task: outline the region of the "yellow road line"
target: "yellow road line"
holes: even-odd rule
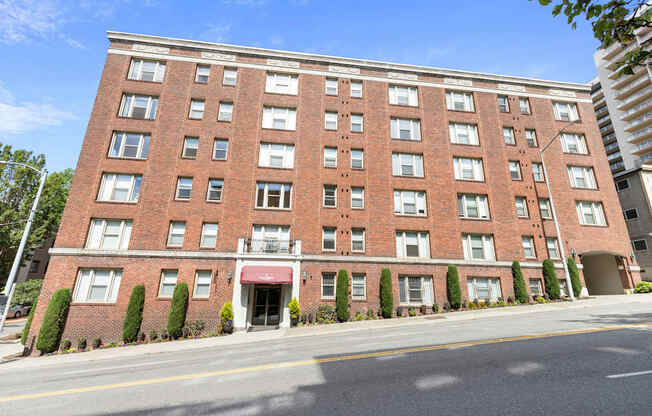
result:
[[[0,403],[15,401],[83,393],[171,382],[185,380],[221,376],[271,370],[320,364],[343,361],[355,360],[430,351],[501,343],[549,338],[563,336],[594,333],[652,326],[652,321],[647,323],[631,324],[607,327],[546,333],[531,335],[501,338],[486,340],[462,342],[429,346],[407,348],[376,352],[345,355],[326,358],[268,364],[225,370],[198,373],[167,377],[140,380],[117,383],[59,390],[47,392],[0,397]]]

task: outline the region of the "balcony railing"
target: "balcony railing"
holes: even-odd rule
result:
[[[619,149],[619,146],[617,142],[614,142],[604,146],[607,153],[611,152],[612,150]]]
[[[603,122],[611,120],[610,119],[609,114],[607,114],[597,119],[598,123],[598,124],[602,124]]]
[[[648,87],[636,93],[631,95],[625,99],[621,100],[619,106],[617,108],[622,109],[631,103],[635,101],[641,97],[646,95],[652,92],[652,89]]]
[[[600,116],[608,112],[608,110],[607,106],[602,106],[601,108],[595,111],[596,116]]]
[[[247,253],[272,254],[292,254],[294,250],[295,240],[262,239],[258,239],[244,238],[244,252]]]
[[[628,141],[632,142],[637,140],[638,139],[642,139],[643,137],[648,135],[652,133],[652,126],[649,126],[637,132],[636,133],[631,135],[628,140]]]
[[[613,130],[613,128],[612,124],[609,124],[605,126],[600,128],[600,132],[603,133],[604,133],[610,130]]]
[[[621,152],[617,152],[612,154],[607,155],[607,158],[609,161],[617,159],[622,157],[621,154]]]
[[[639,111],[640,111],[651,104],[652,104],[652,98],[650,98],[624,112],[622,117],[620,118],[624,119],[633,114]]]
[[[607,135],[602,138],[603,142],[603,143],[607,143],[613,139],[617,138],[616,137],[615,133],[611,132],[613,133],[611,133]]]
[[[625,130],[629,131],[634,130],[635,130],[638,125],[640,125],[649,120],[652,119],[652,112],[648,112],[642,116],[635,119],[625,125]]]
[[[615,171],[619,170],[624,169],[624,163],[621,161],[618,162],[610,164],[610,168],[612,172]]]

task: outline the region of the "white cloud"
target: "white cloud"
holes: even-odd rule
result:
[[[8,44],[18,43],[32,40],[35,38],[43,38],[54,32],[63,24],[62,9],[56,0],[0,0],[0,42]]]
[[[210,42],[216,42],[218,43],[226,41],[229,33],[231,29],[231,24],[215,24],[209,26],[200,36],[201,39]]]

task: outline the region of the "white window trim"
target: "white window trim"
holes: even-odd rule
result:
[[[365,191],[363,187],[351,187],[351,191],[350,196],[351,194],[351,199],[350,203],[351,209],[359,210],[363,210],[365,207]],[[359,191],[361,191],[361,202],[361,207],[355,207],[353,206],[354,194],[354,190]]]
[[[224,161],[228,160],[229,140],[227,139],[215,138],[213,143],[212,160],[220,161]],[[217,143],[219,143],[220,142],[226,142],[225,156],[222,160],[222,158],[216,158],[215,156],[217,148]]]
[[[325,95],[334,96],[338,96],[339,94],[339,84],[338,79],[329,78],[325,78]],[[333,89],[334,88],[334,92],[329,92],[329,89]],[[333,85],[334,82],[334,86]]]
[[[263,106],[262,127],[264,129],[291,131],[296,131],[296,108],[267,106]],[[274,127],[274,120],[283,118],[285,127],[281,128]]]
[[[366,274],[362,273],[352,273],[351,286],[351,294],[352,300],[366,300],[367,296],[367,292],[366,287],[367,285]],[[360,286],[362,286],[364,294],[360,296],[361,295],[354,295],[354,285],[359,287]],[[355,282],[355,278],[362,278],[363,283],[361,285],[359,284],[355,285],[354,280]]]
[[[219,232],[219,223],[215,222],[203,222],[202,225],[202,229],[200,237],[200,248],[216,248]],[[215,244],[211,245],[204,244],[204,239],[207,235],[206,229],[208,225],[215,225]]]
[[[553,219],[552,209],[551,206],[550,202],[548,198],[540,198],[538,199],[539,213],[542,219]],[[550,215],[548,216],[543,216],[543,214],[541,208],[541,203],[545,203],[547,207],[547,209]]]
[[[196,66],[195,83],[206,84],[208,84],[210,80],[211,65],[199,64]],[[200,81],[199,78],[201,76],[206,76],[206,81]],[[208,72],[205,74],[200,74],[200,70],[204,70],[205,68]]]
[[[167,272],[175,272],[176,274],[175,284],[175,288],[179,281],[179,274],[178,269],[165,269],[161,271],[160,278],[159,289],[158,294],[158,298],[163,299],[171,299],[173,296],[173,294],[169,295],[170,296],[165,295],[165,297],[162,293],[162,290],[164,286],[164,280],[166,271]],[[171,291],[174,292],[174,289]]]
[[[325,112],[324,126],[325,130],[332,131],[336,131],[338,128],[338,112],[328,111]],[[329,128],[328,124],[333,122],[334,121],[335,125],[334,128]],[[328,118],[333,118],[334,116],[334,120],[328,120],[330,119]]]
[[[72,303],[77,304],[81,304],[85,303],[90,304],[112,304],[116,303],[123,272],[122,269],[87,268],[81,268],[78,272],[73,293],[73,298]],[[95,282],[95,273],[100,270],[109,272],[109,279],[104,300],[93,300],[89,299],[90,293],[93,287],[93,283]],[[89,277],[88,286],[84,295],[80,292],[82,289],[81,285],[83,272],[89,272]]]
[[[338,162],[338,148],[334,147],[330,147],[326,146],[323,153],[323,164],[324,168],[337,168]]]
[[[266,93],[288,95],[298,95],[298,75],[281,73],[272,72],[268,72],[266,76],[266,84],[265,91]],[[286,87],[282,85],[280,88],[277,81],[277,77],[282,77],[287,80],[288,83]]]
[[[336,291],[336,279],[337,281],[336,273],[328,272],[324,272],[321,274],[320,291],[321,299],[329,299],[327,300],[335,299]],[[325,296],[324,293],[324,276],[327,275],[328,279],[332,277],[333,281],[333,296]]]
[[[195,270],[195,277],[194,281],[192,298],[199,299],[206,299],[210,298],[212,283],[213,278],[213,274],[211,270]],[[205,295],[197,295],[197,289],[199,285],[199,281],[200,277],[199,274],[203,272],[204,273],[208,272],[208,293]],[[207,278],[204,275],[203,278]]]
[[[170,221],[168,236],[166,246],[169,247],[182,247],[185,241],[185,237],[186,225],[185,221]],[[177,236],[181,235],[182,239],[181,244],[171,244],[171,240],[173,235],[177,235]],[[178,234],[173,234],[174,226],[178,224],[182,224],[183,226],[183,232],[182,234],[176,233]]]
[[[423,231],[400,230],[395,232],[397,258],[431,258],[431,253],[429,236],[429,232]],[[407,256],[407,233],[412,233],[416,234],[417,241],[418,255],[416,256]],[[399,238],[400,240],[400,247],[399,244]]]
[[[555,120],[560,121],[572,122],[579,119],[579,116],[576,103],[566,102],[552,102]],[[560,106],[568,106],[568,120],[562,119],[561,115]]]
[[[136,183],[139,177],[141,181],[140,187],[142,184],[142,176],[140,175],[116,173],[103,173],[97,199],[98,202],[128,203],[137,203],[139,199],[140,189],[138,191],[138,195],[134,195]],[[123,176],[130,176],[131,180],[128,199],[124,200],[108,199],[103,199],[103,196],[106,190],[106,187],[109,187],[111,196],[113,195],[117,181],[118,176]],[[111,180],[106,178],[110,175],[114,177]]]
[[[217,120],[220,122],[233,122],[234,104],[233,102],[221,102],[219,103],[218,112],[218,116]],[[230,106],[230,111],[225,111],[228,106]]]
[[[481,158],[459,157],[454,157],[453,160],[455,179],[462,181],[484,182],[485,178],[483,165],[483,161]],[[469,160],[471,164],[471,169],[473,176],[472,178],[464,178],[464,166]]]
[[[175,194],[175,200],[186,201],[191,199],[192,190],[193,184],[193,178],[191,177],[178,177],[177,180],[177,184]],[[189,196],[186,198],[179,195],[180,192],[182,188],[181,182],[185,179],[189,179],[190,181],[189,192]],[[188,187],[183,187],[186,188]]]
[[[506,145],[515,146],[516,144],[516,140],[515,135],[514,128],[509,126],[504,126],[503,129],[503,135],[504,141]],[[506,139],[509,138],[509,141]],[[505,133],[509,133],[508,135]]]
[[[114,131],[112,135],[112,139],[110,144],[108,156],[106,157],[117,159],[131,159],[146,160],[147,158],[142,156],[144,150],[144,153],[148,154],[149,146],[151,139],[151,135],[143,133],[134,133],[122,131]],[[139,142],[137,150],[137,157],[132,157],[126,156],[124,155],[126,144],[126,139],[129,134],[139,135]],[[113,150],[118,136],[121,136],[120,143],[120,147],[118,151],[118,155],[112,155]],[[144,143],[147,142],[147,145]]]
[[[416,141],[421,141],[421,124],[419,119],[402,118],[394,117],[390,117],[390,134],[391,138],[395,140]],[[409,137],[403,139],[400,135],[401,129],[401,122],[405,122],[409,123]]]
[[[524,258],[530,258],[535,259],[537,258],[536,254],[536,250],[533,236],[529,235],[526,235],[522,236],[522,242],[523,254]],[[526,238],[529,241],[531,249],[533,253],[534,254],[530,256],[526,254],[526,249],[525,242]]]
[[[205,110],[205,100],[197,99],[191,99],[188,117],[191,120],[202,120]],[[201,112],[201,116],[193,116],[193,112],[197,112],[197,113]]]
[[[197,137],[189,136],[185,136],[184,139],[182,151],[182,156],[180,156],[184,159],[196,159],[198,155],[199,145],[199,138]],[[193,138],[196,142],[196,146],[194,149],[196,152],[195,156],[189,156],[185,154],[187,150],[193,148],[188,146],[188,139],[193,140]]]
[[[127,78],[131,80],[148,82],[163,83],[166,69],[166,63],[161,61],[135,58],[132,58],[129,69]],[[143,80],[142,77],[143,62],[151,62],[156,63],[153,80]],[[135,69],[135,64],[138,63],[138,67],[139,68]]]
[[[256,195],[255,208],[257,209],[280,210],[287,211],[291,210],[292,206],[292,190],[293,186],[289,183],[271,182],[257,182],[256,187]],[[269,185],[281,185],[281,189],[280,200],[279,202],[282,206],[285,199],[285,193],[290,192],[289,204],[290,206],[286,208],[281,206],[281,207],[268,207],[269,197],[268,193],[269,189]],[[258,186],[262,184],[264,187],[263,206],[259,206],[258,202]],[[289,190],[286,190],[286,186],[290,188]]]
[[[533,180],[536,182],[545,182],[545,175],[543,169],[543,165],[540,163],[536,162],[532,162]],[[537,175],[535,170],[535,166],[538,166],[538,169],[539,175]]]
[[[388,89],[389,99],[389,104],[392,105],[405,106],[414,107],[418,107],[418,88],[413,86],[395,85],[389,85],[389,91]],[[399,102],[399,96],[401,92],[405,92],[407,94],[408,102],[405,104]]]
[[[425,176],[423,160],[423,154],[406,153],[392,152],[392,172],[393,176],[406,177],[420,178],[424,178]],[[413,175],[409,175],[403,174],[402,163],[402,158],[403,156],[411,158],[411,164],[413,172]],[[419,176],[419,170],[421,174]]]
[[[322,227],[322,251],[333,252],[337,251],[337,228],[335,227]],[[327,231],[332,231],[333,233],[333,247],[332,249],[328,248],[329,249],[325,248],[325,235]]]
[[[460,193],[458,195],[458,214],[460,218],[468,219],[473,220],[480,220],[487,221],[491,219],[488,201],[488,195],[482,194]],[[468,215],[468,203],[467,198],[471,198],[475,196],[475,202],[477,206],[478,213],[477,217]],[[459,212],[459,203],[461,197],[463,212]],[[485,215],[483,217],[483,210]]]
[[[504,113],[510,113],[510,106],[508,96],[504,95],[499,95],[497,98],[497,103],[499,111],[499,112]],[[500,99],[504,99],[505,104],[505,108],[504,112],[501,108]]]
[[[363,133],[364,131],[364,119],[363,114],[357,113],[352,113],[350,118],[350,122],[351,126],[350,126],[352,134],[353,133]],[[360,119],[360,130],[355,130],[353,129],[354,121],[354,117],[359,117]],[[359,123],[354,123],[357,124]]]
[[[366,230],[362,228],[353,228],[351,231],[351,251],[357,253],[364,253],[366,250]],[[353,245],[354,241],[353,235],[354,231],[361,231],[362,233],[362,241],[361,239],[362,245],[362,250],[356,250]],[[359,240],[354,240],[357,241]]]
[[[561,259],[561,257],[558,239],[555,237],[546,237],[545,241],[546,243],[546,250],[549,258],[552,259]],[[556,253],[555,256],[552,256],[550,250],[550,243],[554,243]]]
[[[519,110],[521,115],[530,115],[532,114],[529,99],[528,97],[519,97]],[[527,108],[526,112],[523,111],[524,105],[523,107],[523,103],[525,103]]]
[[[458,122],[449,122],[449,134],[451,143],[456,144],[472,146],[479,146],[479,140],[477,124]],[[459,134],[463,128],[465,130],[469,139],[469,143],[465,143],[459,140]]]
[[[350,84],[350,97],[353,98],[362,98],[363,96],[363,82],[361,81],[351,81]],[[355,94],[354,93],[354,85],[358,85],[360,86],[359,91],[360,91],[359,95]]]
[[[588,155],[588,150],[586,142],[586,138],[583,134],[571,133],[562,133],[560,136],[562,147],[563,152],[569,154]],[[576,141],[577,147],[577,152],[570,151],[569,146],[569,141],[571,138]]]
[[[219,178],[209,178],[207,187],[206,202],[212,202],[217,203],[222,201],[223,199],[224,187],[224,180]],[[211,181],[221,181],[220,199],[210,199],[211,183]]]
[[[494,261],[496,260],[494,240],[492,234],[488,234],[463,233],[462,238],[465,260],[475,260]],[[481,237],[481,240],[483,252],[483,258],[474,258],[473,254],[472,237]]]
[[[225,68],[223,72],[223,78],[222,85],[225,86],[236,86],[237,84],[237,69],[231,68]],[[228,74],[229,76],[226,75]]]
[[[427,200],[426,191],[404,190],[394,190],[394,215],[400,216],[419,217],[427,217],[428,213],[427,204]],[[406,197],[408,192],[414,193],[415,214],[407,213],[405,209]],[[424,213],[419,213],[420,204],[422,206]],[[399,204],[399,209],[397,210],[396,202],[400,203]],[[419,199],[422,199],[423,203],[420,203]]]
[[[473,297],[471,293],[468,293],[469,299],[471,302],[477,299],[485,302],[486,298],[482,299],[477,297],[478,292],[477,289],[477,279],[487,279],[487,286],[489,290],[489,298],[492,302],[496,302],[500,298],[502,298],[502,286],[501,279],[497,277],[474,277],[469,276],[467,279],[467,292],[470,285],[473,290]],[[498,284],[494,286],[491,281],[497,282]],[[500,293],[494,293],[496,288]]]
[[[325,208],[337,208],[337,202],[338,198],[337,195],[337,191],[338,189],[336,185],[324,185],[323,187],[322,202],[322,207]],[[334,188],[335,192],[334,193],[334,205],[326,205],[326,189],[329,188]]]
[[[577,209],[579,224],[587,226],[606,227],[607,225],[606,218],[604,212],[604,208],[602,202],[598,201],[576,201],[576,211]],[[596,221],[596,224],[587,223],[585,222],[584,209],[584,204],[589,203],[590,205],[591,212]]]
[[[511,160],[509,161],[508,162],[508,167],[510,178],[511,180],[516,181],[521,181],[523,180],[521,168],[520,161],[515,161]],[[512,172],[518,172],[518,178],[516,178],[512,176]],[[512,166],[516,166],[517,170],[512,171]]]
[[[399,305],[408,306],[424,306],[422,305],[431,306],[434,302],[434,293],[433,280],[432,276],[426,275],[406,275],[400,274],[398,277]],[[421,301],[417,302],[411,300],[410,296],[409,283],[410,278],[420,278],[421,294]],[[406,298],[406,301],[401,301],[401,285],[403,284],[402,288]],[[430,290],[430,293],[425,292]],[[428,284],[425,283],[429,280]]]
[[[363,170],[364,168],[364,150],[362,149],[351,149],[351,154],[350,152],[351,158],[351,169],[358,170]],[[360,160],[360,167],[355,167],[353,163],[354,160]],[[360,152],[360,158],[354,158],[354,152]]]
[[[475,112],[474,103],[473,92],[453,91],[446,91],[446,104],[447,110],[452,111]],[[464,109],[456,109],[455,107],[456,97],[462,97],[464,102]]]
[[[158,107],[158,101],[159,97],[140,94],[130,93],[123,93],[119,111],[119,117],[126,118],[134,118],[133,113],[135,102],[137,97],[147,97],[147,105],[145,109],[145,117],[142,118],[142,120],[155,120]],[[124,108],[129,105],[128,109]],[[126,115],[122,115],[126,111]],[[129,101],[129,104],[126,102]],[[156,104],[153,102],[156,101]],[[129,100],[127,99],[129,96]]]
[[[294,144],[277,143],[261,142],[259,146],[259,161],[258,166],[261,167],[279,169],[294,169],[294,154],[295,148]],[[273,166],[271,162],[272,157],[281,157],[281,166]],[[274,147],[279,147],[282,149],[274,149]]]
[[[572,188],[581,189],[589,189],[594,190],[598,189],[593,167],[588,166],[584,166],[568,165],[567,169],[570,185]],[[575,175],[575,171],[576,169],[581,171],[582,177],[585,183],[585,186],[580,186],[577,182],[578,176]]]
[[[526,143],[529,147],[533,148],[538,147],[538,141],[535,129],[525,129],[524,132]],[[528,132],[531,132],[533,141],[533,145],[530,144],[530,137],[528,137]]]
[[[127,250],[133,225],[133,221],[130,219],[118,219],[96,218],[92,218],[90,222],[88,235],[85,247],[88,249],[98,249]],[[109,221],[116,222],[120,222],[120,229],[118,235],[118,239],[117,248],[112,248],[104,247],[104,242],[106,235],[107,226]],[[99,231],[96,227],[100,227]]]
[[[529,218],[529,211],[527,202],[527,198],[522,196],[516,196],[515,199],[515,205],[516,213],[518,218]],[[519,215],[519,208],[518,210],[520,200],[523,203],[524,215]]]

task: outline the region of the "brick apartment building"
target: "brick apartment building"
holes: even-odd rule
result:
[[[69,197],[44,284],[42,299],[48,299],[57,288],[70,288],[74,293],[64,337],[118,339],[131,290],[138,283],[146,286],[143,332],[164,329],[175,283],[185,281],[191,289],[187,320],[204,320],[209,330],[216,329],[219,309],[226,301],[233,301],[236,328],[289,325],[288,300],[297,296],[303,311],[315,311],[320,304],[334,304],[336,271],[346,269],[351,277],[350,298],[352,312],[379,308],[379,281],[382,267],[391,269],[396,306],[441,305],[446,301],[445,270],[450,263],[458,266],[464,299],[513,297],[511,261],[520,260],[530,293],[542,293],[542,260],[553,257],[561,280],[563,272],[539,151],[561,128],[568,128],[546,152],[546,164],[565,249],[576,258],[588,290],[622,292],[640,279],[592,107],[589,85],[540,80],[121,33],[109,32],[109,50]],[[48,302],[40,301],[30,333],[36,335]]]

